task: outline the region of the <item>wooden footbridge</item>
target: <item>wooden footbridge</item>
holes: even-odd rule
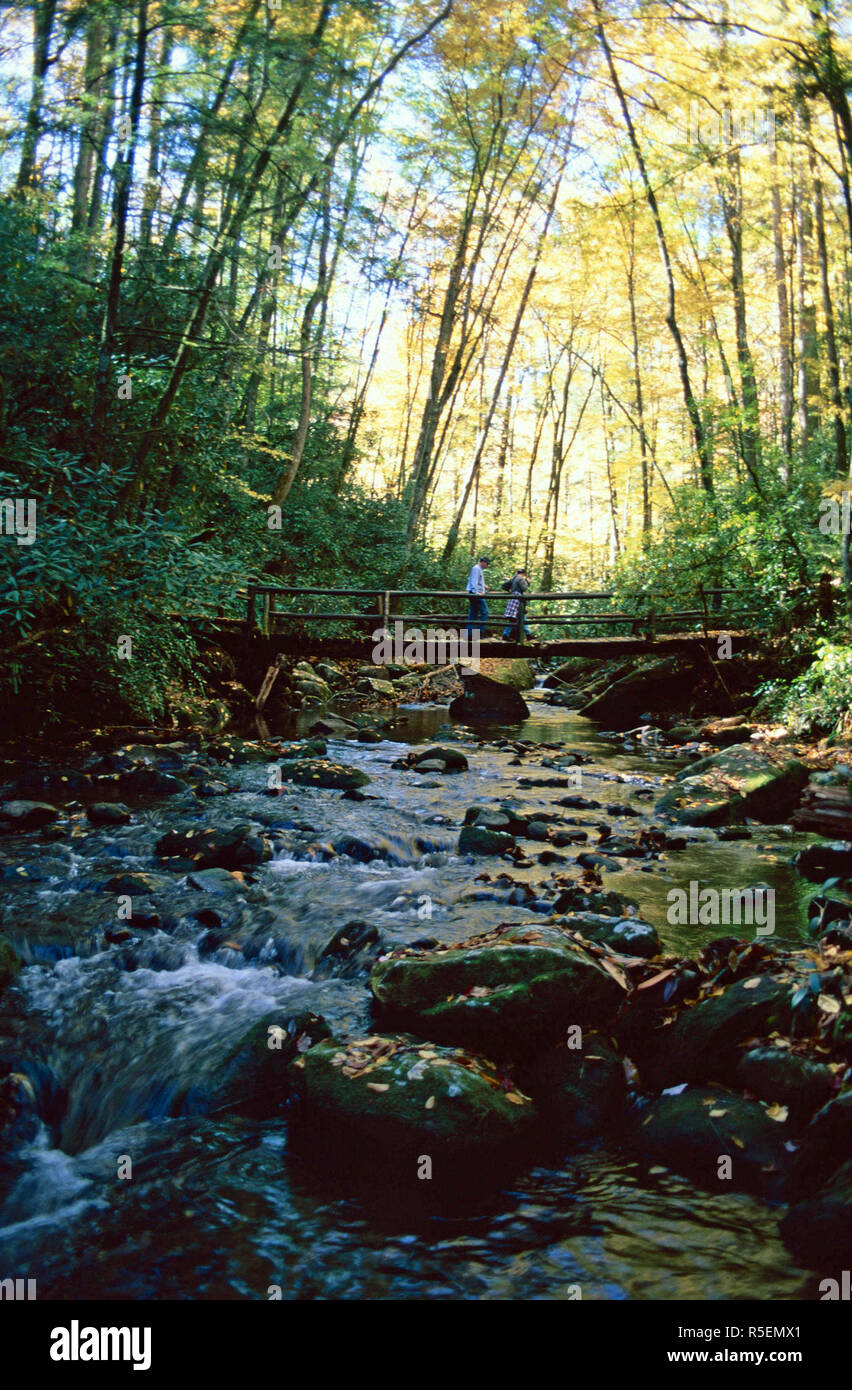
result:
[[[525,596],[526,620],[532,630],[529,638],[503,615],[509,595],[498,588],[484,595],[490,611],[486,622],[474,622],[489,656],[588,656],[602,659],[654,650],[688,649],[708,643],[729,635],[734,650],[766,624],[767,612],[736,589],[698,587],[686,604],[674,604],[670,595],[642,590],[627,603],[611,591],[530,592]],[[452,641],[467,642],[469,596],[465,591],[337,589],[251,583],[243,593],[247,612],[243,624],[229,622],[226,627],[240,632],[255,656],[271,660],[280,655],[316,655],[371,660],[378,642],[387,633],[391,643],[404,645],[419,638],[427,644],[431,633],[438,649],[443,636],[445,652]],[[509,641],[502,635],[511,626]]]

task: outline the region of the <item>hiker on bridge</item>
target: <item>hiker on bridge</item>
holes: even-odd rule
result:
[[[531,586],[525,569],[519,568],[503,586],[511,595],[506,605],[505,614],[506,625],[503,632],[503,640],[520,642],[521,627],[527,640],[532,636],[526,620],[526,602],[525,595]]]
[[[484,571],[488,568],[490,561],[486,555],[478,559],[471,568],[466,587],[469,598],[469,605],[467,629],[469,639],[475,630],[480,634],[489,617],[489,610],[484,596],[486,589],[485,576]]]

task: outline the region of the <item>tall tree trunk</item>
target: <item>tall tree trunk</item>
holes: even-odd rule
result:
[[[271,494],[271,503],[281,506],[286,501],[301,464],[310,426],[313,370],[315,351],[312,335],[312,326],[315,315],[328,293],[328,254],[331,226],[329,181],[327,181],[323,193],[323,227],[319,245],[317,277],[315,287],[306,304],[302,318],[300,332],[301,387],[300,408],[296,434],[294,440],[290,464],[280,475]]]
[[[723,122],[726,132],[725,171],[717,180],[731,255],[731,283],[734,305],[735,330],[741,389],[743,422],[742,427],[743,458],[750,475],[755,479],[759,476],[760,449],[759,412],[755,369],[748,338],[743,255],[742,184],[739,151],[733,140],[731,113],[730,107],[726,105],[725,110],[729,120]]]
[[[106,306],[103,321],[95,377],[88,456],[93,459],[99,455],[109,392],[111,385],[110,378],[117,331],[122,272],[129,204],[145,77],[145,63],[148,32],[148,0],[139,0],[132,90],[129,105],[130,132],[125,150],[119,157],[115,178],[113,213],[114,240],[110,264]]]
[[[813,293],[812,218],[804,173],[800,164],[794,185],[795,203],[796,285],[797,306],[796,325],[796,407],[800,445],[803,450],[816,430],[817,420],[813,403],[818,393],[816,315]]]
[[[841,384],[834,311],[831,297],[822,182],[817,167],[816,154],[811,138],[808,143],[809,168],[813,187],[818,262],[825,331],[825,344],[829,381],[829,394],[832,412],[835,443],[836,470],[839,475],[845,475],[847,467],[847,448],[844,418],[845,412]]]
[[[88,19],[86,35],[86,52],[83,75],[83,92],[81,102],[80,139],[73,179],[73,206],[71,232],[83,231],[87,223],[97,151],[97,129],[102,97],[104,48],[106,33],[106,26],[101,8],[94,7]]]
[[[791,325],[786,280],[786,262],[783,239],[781,199],[779,184],[776,146],[774,139],[770,145],[772,226],[776,296],[778,313],[779,387],[779,423],[780,445],[784,461],[782,481],[788,482],[792,457],[793,398]]]
[[[49,47],[57,6],[57,0],[35,0],[33,11],[33,64],[30,99],[25,124],[21,155],[16,182],[16,189],[20,194],[35,184],[37,147],[42,128],[42,105],[46,75],[49,67]]]
[[[109,21],[103,72],[96,88],[99,99],[93,133],[93,139],[96,153],[87,221],[87,230],[92,234],[100,227],[104,183],[107,169],[107,154],[113,128],[116,104],[115,100],[117,57],[120,34],[119,19],[112,17]]]
[[[651,492],[647,434],[645,426],[644,405],[640,365],[638,326],[636,308],[635,283],[634,247],[631,243],[627,275],[631,330],[631,340],[635,407],[640,447],[642,502],[642,528],[643,536],[648,536],[652,528]]]
[[[141,247],[147,249],[151,241],[154,215],[160,198],[160,159],[163,123],[163,104],[168,87],[169,67],[173,42],[173,34],[170,27],[164,27],[152,85],[149,124],[148,159],[141,214],[139,238]]]

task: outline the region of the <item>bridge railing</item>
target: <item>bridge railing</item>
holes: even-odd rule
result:
[[[468,592],[434,589],[364,589],[252,584],[247,589],[246,630],[272,635],[285,629],[292,633],[301,629],[308,635],[311,625],[320,624],[327,630],[312,635],[337,635],[328,630],[343,627],[349,634],[368,637],[380,629],[392,631],[398,620],[411,627],[463,627],[467,624]],[[600,590],[531,591],[525,595],[527,620],[554,638],[565,634],[589,636],[595,627],[611,633],[619,627],[631,635],[653,636],[688,628],[721,630],[748,622],[752,627],[764,625],[767,617],[765,607],[757,609],[749,598],[733,587],[698,587],[686,606],[674,606],[678,597],[661,591],[637,591],[630,611],[611,607],[620,598],[623,604],[626,595]],[[510,595],[498,587],[485,593],[490,612],[488,621],[475,623],[484,631],[500,631],[508,625],[503,611]],[[292,607],[293,602],[311,599],[324,602],[323,608]],[[335,608],[329,605],[333,599],[343,600]]]

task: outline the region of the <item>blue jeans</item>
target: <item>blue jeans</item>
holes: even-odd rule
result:
[[[519,638],[520,634],[519,629],[519,624],[516,619],[504,628],[503,637],[504,641],[508,641]],[[527,639],[531,636],[531,632],[525,618],[523,624],[524,634]]]
[[[484,596],[470,595],[467,628],[468,637],[472,636],[474,628],[481,634],[482,629],[481,625],[488,620],[489,612]]]

